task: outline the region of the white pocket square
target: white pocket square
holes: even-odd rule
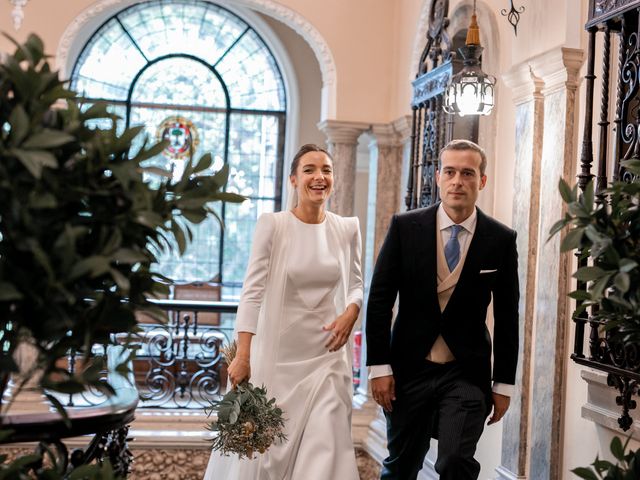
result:
[[[480,270],[480,272],[478,273],[483,274],[497,272],[497,269],[489,269],[487,270]]]

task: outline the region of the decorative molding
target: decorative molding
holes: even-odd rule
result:
[[[400,136],[400,139],[403,144],[410,141],[410,137],[412,132],[412,115],[405,115],[400,117],[392,122],[393,127]]]
[[[541,92],[545,95],[564,88],[571,90],[576,90],[581,80],[580,72],[584,59],[584,50],[560,47],[533,58],[529,62],[533,74],[544,82],[544,88]]]
[[[333,120],[324,120],[317,124],[319,130],[323,132],[327,137],[327,143],[357,145],[359,136],[366,131],[370,129],[370,124],[361,122],[356,122]]]
[[[401,136],[391,123],[384,124],[375,124],[371,126],[372,144],[377,147],[397,147],[402,146],[402,140]]]
[[[620,428],[618,420],[620,416],[620,409],[616,402],[617,391],[608,386],[607,379],[607,373],[598,372],[590,369],[583,369],[580,373],[581,378],[587,383],[587,403],[582,406],[581,413],[582,418],[584,418],[609,429],[619,435],[630,435],[634,438],[640,437],[640,420],[635,420],[627,432],[623,432]]]
[[[423,74],[417,78],[412,82],[413,92],[412,106],[417,107],[434,97],[443,94],[451,80],[452,76],[452,64],[448,62],[430,71]]]
[[[533,74],[531,67],[527,62],[513,67],[506,73],[502,75],[502,79],[507,86],[512,90],[513,96],[513,100],[516,105],[520,105],[531,101],[537,96],[539,97],[544,86],[544,82]]]

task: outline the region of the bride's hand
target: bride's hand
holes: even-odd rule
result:
[[[344,313],[339,316],[331,323],[323,327],[323,331],[330,331],[331,335],[329,340],[325,345],[329,350],[330,352],[334,352],[341,348],[348,340],[352,330],[357,320],[359,312],[359,308],[354,304],[350,304],[347,308]]]
[[[228,374],[232,384],[232,387],[235,388],[239,384],[246,380],[249,381],[251,374],[250,362],[249,358],[236,356],[232,361],[228,368]]]

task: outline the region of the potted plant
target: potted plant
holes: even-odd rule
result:
[[[587,480],[637,480],[640,476],[640,449],[633,451],[627,451],[628,444],[630,440],[630,436],[623,445],[619,437],[615,436],[612,440],[610,447],[611,452],[617,461],[615,464],[606,460],[600,460],[598,456],[592,464],[588,467],[579,467],[572,470],[573,473],[580,478]]]
[[[132,151],[132,141],[141,133],[142,127],[132,127],[118,133],[115,118],[103,104],[82,105],[49,66],[42,42],[32,34],[0,67],[0,380],[0,386],[4,386],[9,375],[20,372],[25,379],[39,371],[38,383],[44,392],[78,393],[91,386],[109,394],[114,392],[112,386],[100,376],[103,360],[91,354],[93,344],[113,344],[115,334],[133,335],[137,330],[135,312],[141,310],[161,318],[162,314],[147,299],[167,290],[166,279],[152,270],[157,254],[176,247],[182,254],[192,234],[189,224],[198,224],[214,213],[210,202],[220,201],[240,202],[244,197],[223,191],[229,174],[226,166],[214,175],[201,175],[211,164],[211,155],[189,160],[181,180],[173,181],[168,173],[145,166],[145,161],[161,153],[167,145],[163,142],[151,145],[146,142],[136,151]],[[84,353],[83,369],[71,374],[59,365],[71,349]],[[27,344],[34,352],[33,363],[19,366],[15,360],[16,349]],[[98,120],[111,124],[107,129],[92,128],[89,122]],[[54,396],[46,393],[53,404],[63,410]],[[148,179],[149,174],[159,177],[152,187]],[[118,368],[125,372],[124,361]]]
[[[564,180],[560,181],[559,190],[568,207],[565,217],[554,225],[549,234],[554,235],[566,226],[572,227],[565,236],[561,246],[562,251],[578,250],[584,258],[590,258],[592,263],[577,269],[573,276],[585,285],[568,294],[579,303],[575,315],[579,314],[589,307],[596,307],[591,310],[592,319],[602,322],[611,337],[623,343],[640,343],[640,160],[633,159],[622,163],[625,169],[634,175],[633,181],[615,181],[596,196],[592,181],[581,195],[576,185],[571,189]]]

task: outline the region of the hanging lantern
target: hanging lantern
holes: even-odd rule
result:
[[[487,115],[492,111],[495,101],[495,77],[484,73],[480,67],[480,57],[484,48],[480,45],[480,37],[474,0],[474,9],[466,39],[466,45],[458,50],[463,60],[463,69],[452,77],[451,81],[446,90],[443,107],[446,113],[462,115]]]

